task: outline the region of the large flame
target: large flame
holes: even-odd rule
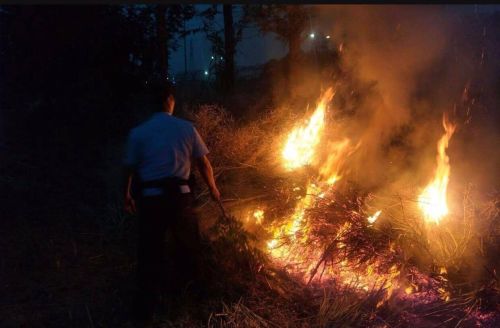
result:
[[[448,214],[447,197],[447,188],[449,180],[450,170],[449,158],[446,153],[449,142],[457,126],[450,123],[447,119],[446,115],[443,115],[443,125],[445,132],[438,142],[437,145],[437,165],[433,180],[428,184],[420,195],[418,201],[420,207],[424,214],[424,218],[428,221],[439,223],[443,217]]]
[[[386,299],[390,296],[393,290],[400,287],[397,278],[400,274],[399,268],[393,266],[386,270],[379,270],[381,262],[375,261],[368,263],[350,263],[346,260],[335,263],[325,260],[325,247],[318,239],[312,238],[314,222],[311,221],[311,210],[325,202],[331,202],[334,197],[332,186],[343,176],[346,159],[358,148],[359,144],[354,146],[348,138],[343,138],[336,140],[321,140],[325,132],[324,121],[327,104],[332,98],[334,93],[332,89],[328,89],[321,97],[316,109],[305,125],[296,128],[290,132],[283,149],[282,158],[284,167],[289,170],[294,170],[309,164],[318,174],[307,183],[305,195],[298,200],[292,213],[277,222],[266,227],[271,234],[271,238],[267,243],[267,252],[276,263],[283,266],[289,272],[300,277],[307,283],[312,281],[320,282],[324,279],[333,279],[345,286],[351,287],[363,292],[382,289],[386,290]],[[352,222],[346,222],[340,226],[332,237],[332,241],[346,239],[354,228]],[[339,241],[333,244],[339,254],[348,246]],[[380,210],[367,220],[372,224],[379,216]],[[319,150],[320,141],[323,146],[324,151]]]
[[[320,100],[315,111],[310,118],[305,126],[301,126],[296,128],[289,134],[284,148],[282,153],[284,161],[285,169],[292,170],[312,163],[315,153],[316,146],[319,144],[324,126],[324,120],[327,103],[331,100],[334,94],[333,88],[329,88],[323,95]]]
[[[317,245],[315,240],[310,238],[311,224],[308,211],[325,199],[331,199],[330,191],[332,187],[341,177],[341,171],[347,158],[358,146],[353,147],[349,139],[345,138],[338,141],[330,140],[324,142],[327,152],[319,152],[317,148],[324,130],[324,119],[326,106],[333,96],[333,89],[328,89],[321,97],[317,107],[305,126],[295,128],[288,136],[283,152],[283,164],[289,171],[305,165],[310,165],[317,170],[318,175],[316,180],[308,182],[305,195],[299,199],[292,213],[277,225],[269,227],[272,237],[267,243],[267,249],[273,260],[282,265],[291,272],[302,276],[304,281],[319,280],[326,276],[335,277],[343,284],[366,291],[375,287],[392,289],[392,279],[399,274],[399,270],[392,268],[389,273],[383,274],[374,272],[375,263],[367,265],[365,271],[356,269],[345,261],[335,266],[327,266],[323,260],[324,252],[323,245]],[[338,228],[335,239],[339,239],[350,233],[352,227],[351,223],[347,222]],[[339,250],[346,245],[338,244]]]

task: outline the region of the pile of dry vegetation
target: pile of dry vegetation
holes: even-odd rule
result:
[[[224,205],[232,215],[229,221],[221,215],[217,206],[207,201],[201,204],[205,235],[211,239],[208,258],[214,279],[213,292],[219,304],[211,303],[207,325],[215,327],[270,327],[349,326],[402,327],[410,325],[415,327],[444,326],[460,327],[478,325],[492,328],[500,323],[498,278],[496,274],[498,244],[499,196],[494,194],[486,198],[469,188],[464,194],[463,212],[448,229],[426,230],[416,206],[415,197],[409,190],[388,191],[385,195],[365,192],[347,179],[331,190],[306,211],[307,229],[293,236],[284,236],[278,243],[291,254],[300,254],[301,263],[295,261],[276,261],[267,243],[273,236],[272,229],[279,227],[297,201],[298,185],[304,185],[310,174],[307,170],[292,175],[281,170],[275,153],[290,122],[295,119],[284,109],[274,110],[249,123],[236,122],[224,109],[216,106],[202,106],[190,115],[200,132],[207,139],[216,174],[224,196]],[[266,208],[266,217],[261,223],[251,219],[251,213],[255,208]],[[366,219],[375,209],[381,209],[384,213],[371,225]],[[206,199],[206,192],[200,191],[200,199]]]

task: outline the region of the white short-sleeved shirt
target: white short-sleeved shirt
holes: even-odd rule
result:
[[[142,181],[149,181],[167,177],[178,177],[184,179],[188,179],[189,177],[192,158],[199,158],[209,153],[209,152],[204,142],[191,122],[177,118],[165,112],[160,112],[155,114],[147,121],[130,131],[128,139],[124,164],[134,168],[138,171],[139,176]],[[160,195],[163,191],[157,188],[148,188],[144,190],[144,196]]]

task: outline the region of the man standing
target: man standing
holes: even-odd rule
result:
[[[199,279],[200,237],[198,227],[198,219],[193,208],[193,198],[188,182],[192,161],[196,165],[208,186],[213,200],[220,201],[220,194],[216,185],[211,165],[206,155],[209,151],[194,126],[189,122],[172,116],[175,104],[173,85],[168,84],[161,87],[162,110],[156,113],[146,122],[131,130],[129,135],[125,159],[125,179],[124,184],[125,210],[131,213],[139,212],[139,222],[138,262],[137,266],[138,292],[135,309],[140,317],[145,318],[150,317],[162,291],[173,292],[187,281]],[[165,234],[168,230],[172,233],[173,245],[174,274],[169,277],[165,269]],[[133,183],[138,188],[133,188]]]

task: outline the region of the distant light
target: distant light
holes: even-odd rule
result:
[[[205,77],[206,76],[208,76],[208,72],[206,69],[204,72]]]
[[[214,56],[211,56],[211,60],[214,60]]]
[[[223,57],[220,57],[221,60],[223,60]]]
[[[330,39],[330,35],[328,35],[327,34],[326,39]]]
[[[315,37],[315,33],[311,33],[310,36],[310,38],[314,39]]]

